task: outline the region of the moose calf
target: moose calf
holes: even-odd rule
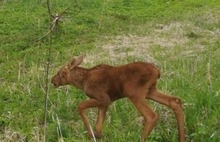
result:
[[[116,100],[127,97],[134,105],[140,113],[144,118],[144,126],[143,131],[141,135],[141,141],[146,140],[156,123],[158,116],[147,104],[145,99],[150,99],[167,106],[173,110],[175,114],[177,120],[179,137],[179,142],[185,142],[184,129],[184,113],[183,113],[181,101],[178,97],[167,95],[158,91],[156,88],[157,79],[160,77],[160,73],[159,69],[150,63],[140,62],[135,62],[120,66],[116,67],[104,64],[101,64],[89,69],[84,68],[79,66],[82,62],[84,57],[80,56],[79,58],[73,59],[65,66],[61,68],[58,72],[52,79],[52,84],[56,87],[67,85],[72,85],[84,91],[89,98],[89,100],[82,102],[78,105],[78,109],[86,128],[88,133],[88,137],[92,138],[92,133],[90,129],[89,122],[85,112],[87,108],[98,107],[98,116],[95,128],[94,134],[96,138],[100,138],[104,120],[106,115],[106,111],[110,104]]]

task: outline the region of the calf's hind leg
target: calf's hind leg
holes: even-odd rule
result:
[[[184,113],[182,107],[182,103],[180,98],[173,96],[167,95],[158,91],[154,85],[150,90],[148,96],[147,94],[147,99],[153,100],[159,103],[167,106],[173,110],[175,114],[175,116],[177,120],[179,136],[179,142],[185,142],[184,125]]]

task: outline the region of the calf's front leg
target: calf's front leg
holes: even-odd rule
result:
[[[111,103],[111,101],[109,97],[99,97],[102,99],[92,99],[92,98],[83,102],[82,102],[78,105],[78,109],[81,116],[84,124],[88,133],[88,137],[91,138],[93,137],[91,129],[88,118],[87,117],[85,111],[87,108],[98,107],[98,116],[95,128],[95,130],[94,134],[96,138],[100,138],[101,134],[102,128],[106,114],[107,109],[108,107]],[[105,96],[107,95],[102,95]]]
[[[96,122],[95,131],[95,136],[96,138],[100,138],[101,136],[102,129],[106,114],[107,108],[109,107],[99,107],[98,110],[98,117]]]
[[[85,110],[88,108],[97,107],[101,104],[95,99],[90,99],[88,100],[87,100],[83,102],[81,102],[78,106],[78,110],[82,118],[82,120],[85,126],[88,133],[88,137],[90,138],[94,137],[92,135],[92,130],[91,132],[89,121],[86,115]]]

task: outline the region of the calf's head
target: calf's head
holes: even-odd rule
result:
[[[55,87],[58,87],[70,84],[71,79],[71,75],[75,74],[74,73],[74,70],[76,70],[78,65],[80,65],[82,63],[84,56],[81,56],[75,59],[74,57],[67,65],[63,66],[65,67],[60,68],[57,74],[52,77],[51,82]]]

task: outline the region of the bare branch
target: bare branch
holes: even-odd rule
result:
[[[48,12],[49,16],[53,18],[54,17],[51,13],[50,4],[49,0],[47,0],[47,4]]]
[[[38,40],[40,40],[49,34],[53,31],[56,25],[56,21],[59,19],[56,20],[56,18],[53,22],[53,23],[49,31],[39,38]]]
[[[63,12],[61,12],[58,14],[60,18],[71,6],[70,4],[70,6],[66,8]]]

